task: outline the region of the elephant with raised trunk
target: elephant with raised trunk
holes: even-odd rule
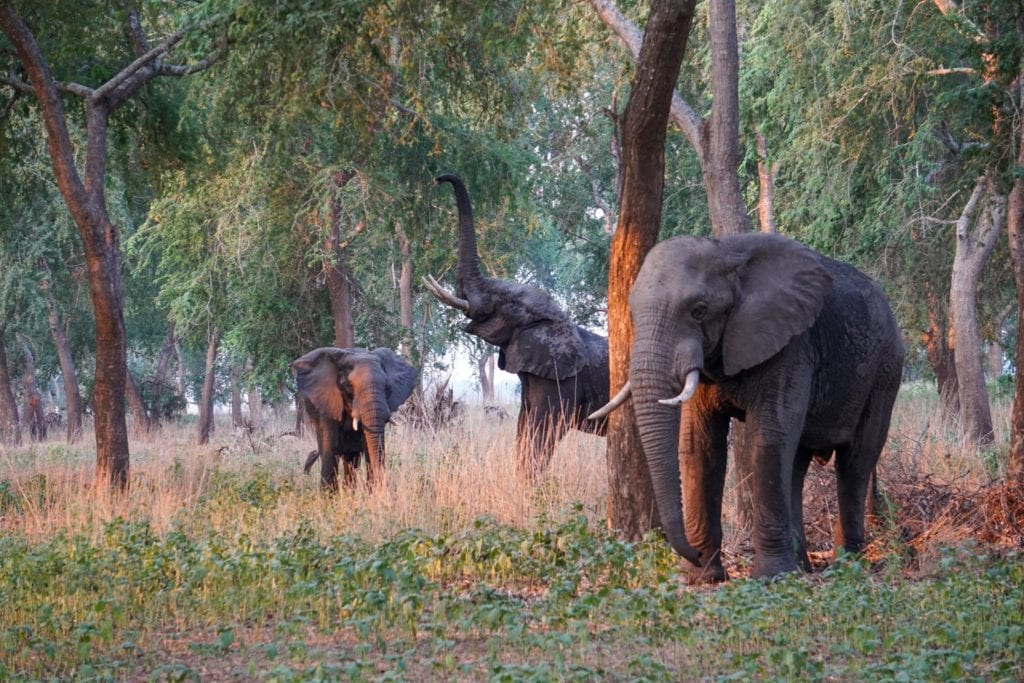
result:
[[[620,405],[630,393],[664,531],[672,547],[696,566],[696,580],[715,581],[727,578],[721,561],[721,516],[729,420],[734,417],[745,421],[755,552],[753,576],[763,577],[809,567],[803,521],[803,482],[812,457],[835,458],[839,518],[834,530],[835,545],[857,553],[865,543],[865,499],[874,469],[885,442],[902,371],[903,347],[897,323],[880,288],[861,272],[779,235],[747,234],[717,239],[678,237],[661,242],[649,252],[630,294],[629,305],[636,330],[627,385],[597,417]]]
[[[430,276],[424,280],[429,291],[443,303],[463,312],[469,320],[464,330],[499,348],[499,368],[518,375],[521,383],[521,406],[517,427],[517,472],[530,480],[545,470],[558,440],[571,428],[602,435],[606,433],[605,419],[590,420],[586,415],[608,402],[608,340],[575,324],[548,293],[531,286],[485,276],[481,271],[470,199],[464,183],[456,175],[440,175],[435,182],[453,185],[458,211],[459,237],[455,294],[448,292]]]
[[[318,448],[306,461],[304,469],[308,473],[317,459],[321,461],[321,486],[330,489],[337,489],[338,459],[344,464],[344,484],[350,488],[356,486],[355,471],[362,459],[366,459],[367,483],[371,488],[382,480],[385,468],[385,452],[384,429],[392,414],[409,397],[416,385],[417,370],[390,349],[380,348],[370,351],[358,348],[324,347],[308,352],[290,364],[296,375],[298,393],[302,397],[307,413],[315,428]]]

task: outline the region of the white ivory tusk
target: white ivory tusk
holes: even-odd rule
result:
[[[606,405],[587,416],[589,420],[595,420],[603,418],[622,405],[627,400],[631,393],[631,385],[628,380],[620,390]]]
[[[354,431],[358,431],[359,427],[359,422],[358,418],[354,417],[353,416],[352,425]]]
[[[461,298],[448,291],[431,275],[427,275],[422,278],[423,284],[433,296],[443,303],[464,313],[468,314],[469,310],[469,301]]]
[[[699,370],[693,369],[687,374],[684,387],[680,394],[672,398],[659,400],[658,402],[664,405],[674,406],[683,404],[691,399],[696,390],[699,383]]]

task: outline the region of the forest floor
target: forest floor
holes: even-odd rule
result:
[[[725,558],[731,579],[718,586],[687,586],[680,562],[654,534],[638,544],[620,541],[603,524],[607,492],[603,439],[573,432],[561,443],[545,479],[537,486],[522,486],[513,475],[514,418],[477,408],[436,429],[398,424],[388,432],[389,468],[386,487],[324,495],[300,467],[314,443],[271,421],[256,435],[220,423],[211,445],[193,446],[194,424],[171,425],[133,440],[131,491],[116,497],[92,486],[95,451],[90,436],[70,446],[57,439],[0,450],[0,680],[79,679],[124,680],[684,680],[711,679],[942,680],[956,679],[1017,680],[1024,678],[1024,511],[1021,497],[1000,483],[1006,456],[1006,405],[994,405],[1000,441],[988,449],[965,448],[925,387],[905,387],[898,402],[887,450],[878,468],[882,501],[871,529],[872,542],[863,558],[833,557],[830,533],[836,517],[833,466],[812,464],[806,488],[805,515],[815,571],[766,581],[746,580],[753,552],[727,490]]]

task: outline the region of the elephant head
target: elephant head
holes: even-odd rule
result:
[[[291,367],[295,370],[298,391],[315,410],[321,420],[332,420],[345,432],[357,432],[363,437],[371,470],[382,472],[385,460],[384,429],[393,412],[409,397],[415,387],[417,370],[389,349],[379,348],[372,351],[355,348],[346,349],[327,347],[313,350],[292,362]],[[336,454],[319,452],[321,458],[332,457]],[[313,457],[306,467],[312,466]]]
[[[477,249],[475,227],[469,196],[464,184],[458,176],[448,174],[436,177],[436,182],[453,184],[458,209],[459,239],[455,294],[448,292],[430,276],[424,280],[429,291],[442,302],[463,312],[470,319],[464,330],[500,348],[499,368],[513,373],[526,373],[553,380],[562,380],[577,374],[587,363],[588,355],[577,327],[549,294],[537,288],[483,275]]]
[[[696,563],[700,555],[689,543],[682,525],[679,450],[680,405],[699,394],[701,383],[722,381],[762,364],[776,354],[797,335],[810,328],[820,314],[832,282],[817,253],[792,240],[776,235],[753,234],[732,236],[716,240],[688,237],[671,238],[656,245],[645,259],[628,299],[635,329],[628,384],[609,405],[591,417],[604,415],[632,392],[636,421],[651,474],[660,516],[667,539],[676,551]]]

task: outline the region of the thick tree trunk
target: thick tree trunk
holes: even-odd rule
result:
[[[262,398],[260,389],[255,384],[251,384],[247,395],[248,405],[249,421],[251,432],[259,434],[262,430]]]
[[[44,279],[40,286],[47,305],[49,329],[54,342],[58,357],[66,399],[66,438],[68,443],[73,443],[81,437],[83,415],[81,394],[79,388],[77,376],[69,341],[63,326],[57,302],[52,292],[50,283]]]
[[[34,356],[27,340],[21,338],[25,355],[25,366],[22,378],[23,404],[22,414],[32,439],[40,442],[46,439],[46,426],[42,395],[38,389],[35,377],[35,369]]]
[[[395,227],[401,258],[401,269],[399,279],[400,324],[403,330],[403,337],[399,351],[401,355],[408,359],[414,358],[413,333],[413,306],[412,287],[413,277],[412,244],[400,224],[396,223]]]
[[[750,232],[750,224],[739,183],[738,171],[740,159],[739,134],[738,67],[739,63],[735,5],[734,0],[709,0],[709,31],[712,53],[711,70],[712,104],[710,118],[706,123],[703,143],[705,151],[701,165],[705,188],[707,193],[713,233],[717,236]]]
[[[1018,316],[1018,331],[1015,349],[1015,364],[1016,372],[1010,430],[1010,449],[1007,475],[1010,483],[1017,486],[1019,491],[1024,492],[1024,369],[1024,334],[1019,333],[1020,321],[1024,321],[1024,180],[1018,174],[1014,180],[1008,201],[1007,216],[1007,225],[1012,267],[1015,281]],[[1024,167],[1024,126],[1021,126],[1018,146],[1017,167]],[[1018,79],[1018,102],[1024,102],[1019,98],[1024,97],[1024,73]],[[1018,26],[1018,37],[1024,37],[1024,18]]]
[[[207,350],[205,360],[204,381],[199,406],[198,434],[197,443],[201,445],[208,443],[210,436],[214,429],[214,395],[216,362],[219,340],[219,332],[214,328],[209,334]]]
[[[21,431],[16,399],[12,387],[4,339],[5,325],[0,325],[0,443],[16,445],[21,443]]]
[[[975,189],[957,222],[956,233],[956,244],[950,293],[950,313],[956,353],[955,364],[962,418],[966,436],[974,443],[985,445],[994,441],[990,404],[985,384],[980,329],[978,321],[976,295],[981,274],[1000,235],[1005,214],[1005,199],[995,193],[991,184],[983,177],[978,179]],[[988,185],[987,205],[980,212],[975,230],[969,230],[976,208]]]
[[[633,335],[632,322],[628,306],[628,295],[645,256],[657,241],[660,228],[664,178],[664,151],[669,110],[694,14],[694,2],[654,2],[652,6],[638,59],[631,94],[622,121],[623,181],[618,223],[612,240],[609,279],[609,360],[611,392],[616,392],[626,383]],[[633,416],[632,403],[628,402],[610,416],[608,429],[609,523],[629,538],[639,538],[657,523],[657,516],[650,477]]]
[[[335,175],[333,193],[330,204],[330,232],[326,245],[326,250],[329,260],[325,267],[325,272],[330,301],[335,334],[334,345],[340,348],[350,348],[355,346],[352,307],[351,279],[347,263],[346,245],[341,238],[342,213],[339,195],[341,189],[355,176],[355,172],[347,171]]]

